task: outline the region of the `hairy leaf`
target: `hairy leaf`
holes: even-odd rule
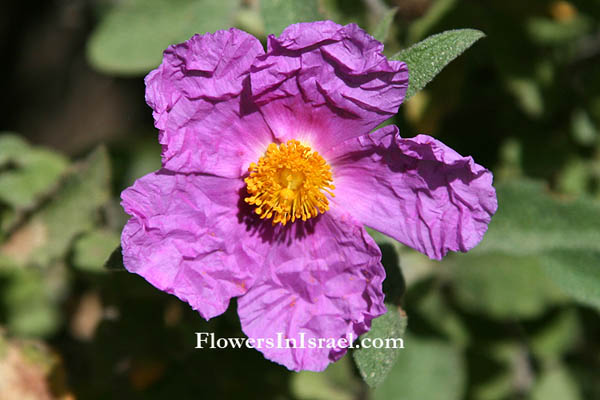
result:
[[[318,0],[260,0],[261,12],[264,19],[266,33],[278,35],[289,25],[300,22],[306,22],[319,20],[323,19],[319,12]]]
[[[85,161],[73,168],[49,200],[41,207],[0,246],[0,252],[21,264],[47,265],[51,262],[64,256],[69,249],[74,237],[92,228],[98,218],[99,208],[109,200],[109,192],[110,166],[107,152],[104,147],[100,147],[89,156]]]
[[[466,310],[480,313],[489,317],[501,318],[530,318],[542,313],[547,307],[560,301],[564,298],[560,290],[545,274],[541,266],[539,258],[534,256],[514,256],[495,252],[479,255],[475,254],[459,255],[453,260],[455,266],[452,270],[455,286],[455,294],[460,305]]]
[[[399,8],[395,7],[388,10],[383,16],[381,20],[373,32],[373,37],[377,40],[383,43],[385,42],[389,34],[390,29],[394,20],[394,18]]]
[[[100,22],[90,38],[87,50],[88,59],[95,68],[106,73],[122,75],[143,75],[160,64],[163,52],[169,45],[185,41],[197,33],[201,34],[231,27],[238,4],[238,0],[123,0],[107,13]]]
[[[376,386],[383,382],[393,366],[400,351],[402,351],[401,345],[402,341],[402,337],[406,328],[407,319],[405,313],[399,308],[390,304],[386,304],[388,311],[380,317],[372,321],[372,326],[370,331],[361,336],[361,341],[369,339],[371,348],[357,348],[353,353],[355,361],[364,380],[372,387]],[[380,339],[385,346],[381,348],[376,348],[372,345],[378,345],[376,341]],[[387,343],[391,344],[389,346],[385,345]]]
[[[15,209],[32,207],[40,197],[46,194],[59,180],[67,168],[68,162],[63,156],[45,149],[31,147],[22,139],[16,135],[2,132],[0,136],[0,201],[7,204]]]
[[[74,249],[73,265],[83,270],[93,272],[104,272],[103,266],[105,262],[109,257],[114,249],[119,243],[119,236],[112,232],[104,230],[95,230],[83,236],[76,241]]]
[[[410,47],[399,52],[389,59],[393,60],[405,61],[409,70],[409,85],[406,96],[406,100],[422,89],[448,64],[470,47],[478,40],[485,36],[483,32],[473,29],[462,29],[458,30],[450,30],[439,34],[433,35],[422,41]]]
[[[114,249],[106,261],[104,265],[105,269],[119,271],[125,269],[123,262],[122,247],[120,246]]]
[[[554,197],[545,191],[542,185],[534,182],[520,181],[496,186],[500,208],[492,220],[483,242],[468,255],[464,256],[464,260],[486,254],[503,253],[506,260],[524,257],[539,265],[541,271],[546,273],[556,285],[582,303],[600,308],[600,239],[600,203],[587,198],[569,199]],[[527,278],[535,288],[546,278],[538,274]],[[515,282],[517,288],[522,286]],[[505,268],[512,268],[507,264]],[[514,260],[508,263],[515,264]]]
[[[404,400],[457,400],[463,398],[465,379],[465,368],[462,356],[455,346],[439,340],[423,339],[407,334],[405,344],[406,348],[401,350],[396,363],[385,382],[375,389],[373,399],[378,400],[396,399],[400,398]]]

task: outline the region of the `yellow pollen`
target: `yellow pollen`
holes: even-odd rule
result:
[[[288,221],[294,222],[298,220],[305,221],[329,210],[329,203],[325,193],[333,197],[333,189],[331,168],[321,155],[296,140],[291,140],[278,146],[272,142],[268,147],[264,156],[260,157],[257,163],[251,163],[248,170],[250,174],[245,180],[249,196],[245,198],[245,202],[256,206],[255,212],[263,219],[272,218],[273,225],[280,223],[285,226]]]

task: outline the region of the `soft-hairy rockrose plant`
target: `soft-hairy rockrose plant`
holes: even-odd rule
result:
[[[400,138],[397,126],[376,127],[397,112],[407,89],[409,72],[403,62],[387,60],[382,54],[383,46],[353,23],[344,27],[329,21],[292,24],[278,37],[269,36],[266,54],[259,40],[237,29],[196,36],[165,51],[162,64],[146,77],[146,101],[152,108],[162,150],[162,169],[141,178],[122,193],[122,206],[131,217],[122,234],[123,261],[127,269],[142,276],[154,286],[187,302],[207,320],[224,312],[235,296],[242,329],[249,338],[276,339],[279,332],[290,339],[353,338],[369,330],[372,320],[386,312],[382,283],[385,276],[380,250],[363,226],[370,227],[439,260],[449,251],[467,251],[479,243],[497,206],[491,172],[430,137]],[[322,370],[345,353],[346,348],[261,348],[264,356],[293,370]]]

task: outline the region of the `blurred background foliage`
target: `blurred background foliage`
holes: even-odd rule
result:
[[[575,400],[600,398],[600,2],[587,0],[559,1],[357,0],[40,0],[31,2],[3,1],[0,6],[2,114],[0,140],[0,399],[144,399],[241,398],[317,400],[334,399],[490,399]],[[428,133],[494,171],[500,207],[481,245],[468,254],[454,254],[437,263],[375,232],[389,276],[401,284],[387,284],[388,300],[402,321],[406,348],[397,352],[388,377],[373,390],[363,382],[350,354],[321,373],[292,373],[253,350],[194,350],[196,331],[214,332],[221,337],[242,337],[233,302],[228,313],[207,323],[176,298],[158,291],[137,276],[102,266],[117,244],[126,217],[120,208],[118,194],[138,177],[159,167],[159,149],[149,107],[144,104],[143,76],[160,62],[163,48],[198,33],[236,26],[264,40],[269,32],[279,33],[288,23],[328,18],[343,24],[355,22],[384,41],[389,56],[429,36],[453,28],[477,28],[487,35],[441,72],[434,81],[404,104],[395,120],[405,137]],[[368,363],[355,351],[356,363]]]

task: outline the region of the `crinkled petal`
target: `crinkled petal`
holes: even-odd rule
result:
[[[341,26],[329,21],[294,24],[285,29],[279,37],[269,36],[267,54],[258,58],[252,67],[251,78],[252,95],[276,137],[283,142],[294,138],[304,140],[316,146],[323,152],[335,144],[347,139],[369,132],[382,122],[395,114],[404,97],[408,83],[408,72],[405,63],[397,61],[388,61],[382,53],[383,45],[374,39],[356,25]]]
[[[434,259],[441,259],[449,250],[467,252],[480,242],[497,207],[497,201],[491,172],[474,162],[471,157],[464,157],[437,140],[425,135],[407,139],[401,139],[395,126],[387,126],[371,134],[349,140],[334,149],[330,160],[334,171],[335,193],[334,204],[349,212],[364,224],[424,253]]]
[[[292,370],[324,370],[328,364],[340,358],[346,351],[344,343],[337,342],[340,338],[355,339],[370,328],[371,320],[385,312],[383,303],[382,282],[386,274],[380,262],[381,252],[361,225],[348,214],[326,212],[307,229],[308,234],[302,234],[302,230],[291,233],[292,241],[283,240],[274,242],[261,277],[247,293],[238,299],[238,310],[243,332],[256,341],[263,340],[262,348],[257,348],[266,358],[281,364]],[[299,347],[303,336],[306,348],[277,348],[278,339],[285,343],[285,338],[295,339]],[[337,341],[327,349],[324,342],[322,348],[310,348],[310,342],[319,340],[329,339]],[[300,229],[303,223],[297,222],[291,226]],[[274,344],[271,349],[266,345],[269,339]]]
[[[244,294],[252,284],[256,274],[263,262],[265,251],[262,242],[250,239],[245,226],[238,216],[239,193],[243,185],[241,180],[209,176],[176,174],[163,170],[144,176],[122,193],[122,205],[131,218],[124,228],[121,239],[124,264],[129,271],[140,275],[157,288],[174,295],[187,302],[205,318],[209,319],[224,312],[228,306],[230,298]]]
[[[256,56],[264,53],[262,46],[255,37],[233,28],[227,31],[218,31],[214,34],[196,35],[184,43],[171,46],[165,51],[162,64],[146,77],[146,101],[152,107],[156,126],[160,132],[159,140],[163,147],[163,166],[169,170],[188,173],[208,173],[226,177],[239,177],[245,172],[250,162],[255,161],[273,139],[271,132],[263,118],[249,99],[249,69]]]

